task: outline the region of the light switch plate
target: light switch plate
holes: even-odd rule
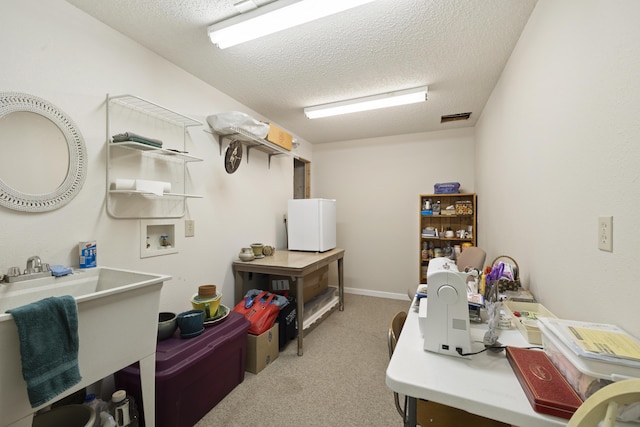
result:
[[[185,220],[185,237],[194,237],[195,235],[195,220]]]

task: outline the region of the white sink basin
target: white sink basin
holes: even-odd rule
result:
[[[143,398],[147,425],[153,426],[155,419],[155,355],[160,293],[164,281],[171,280],[171,276],[100,267],[76,271],[72,275],[61,277],[48,277],[0,285],[0,426],[31,427],[34,412],[48,403],[32,409],[28,399],[26,383],[22,376],[17,326],[6,310],[53,296],[72,295],[78,303],[79,365],[82,378],[81,382],[53,399],[57,400],[98,381],[135,362],[140,361]]]

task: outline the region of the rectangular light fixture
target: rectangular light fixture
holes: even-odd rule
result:
[[[343,101],[304,108],[304,113],[308,119],[313,119],[327,117],[337,115],[363,111],[422,102],[426,101],[427,97],[427,86],[392,92],[360,98]]]
[[[264,36],[327,16],[371,2],[376,0],[278,0],[263,6],[208,27],[208,33],[212,42],[222,49]]]

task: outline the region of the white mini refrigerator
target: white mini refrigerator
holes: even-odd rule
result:
[[[288,249],[292,250],[322,252],[330,250],[336,247],[336,200],[332,199],[317,199],[292,199],[288,201]]]

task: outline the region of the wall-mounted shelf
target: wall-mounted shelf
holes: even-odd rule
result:
[[[283,155],[297,157],[296,155],[285,149],[265,139],[261,138],[242,129],[235,127],[231,127],[231,133],[224,133],[216,131],[212,131],[218,136],[219,150],[222,156],[223,147],[223,141],[225,138],[231,141],[235,140],[241,142],[246,148],[247,152],[246,159],[248,164],[250,150],[253,149],[266,153],[268,156],[269,168],[272,156]]]
[[[203,126],[202,122],[139,97],[128,95],[107,96],[107,211],[112,217],[122,219],[155,218],[178,218],[184,216],[186,209],[186,199],[203,197],[186,192],[188,174],[187,163],[204,161],[186,152],[187,128],[195,126]],[[160,194],[132,189],[115,189],[116,179],[130,177],[153,181],[169,182],[173,191]],[[163,141],[162,148],[134,141],[112,142],[113,134],[132,132]]]
[[[186,162],[194,162],[203,161],[203,159],[198,157],[192,156],[186,153],[174,150],[158,148],[143,144],[131,141],[123,141],[121,142],[111,142],[112,146],[116,146],[129,149],[144,151],[148,153],[155,154],[162,156],[166,156],[177,159],[182,160]]]
[[[164,120],[178,126],[187,127],[204,125],[201,121],[171,110],[160,105],[134,95],[125,94],[123,95],[111,96],[107,95],[107,101],[112,103],[121,105],[128,108],[159,119]]]
[[[135,190],[114,190],[113,189],[109,190],[109,194],[124,194],[144,196],[155,197],[170,197],[193,198],[204,198],[200,195],[187,194],[177,193],[165,193],[161,196],[157,195],[153,193]]]

